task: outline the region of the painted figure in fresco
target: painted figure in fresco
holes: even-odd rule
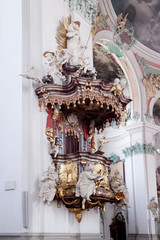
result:
[[[55,169],[55,167],[52,163],[48,168],[48,170],[42,175],[40,189],[39,197],[43,198],[43,201],[48,203],[49,206],[50,204],[54,199],[56,192],[56,185],[58,182],[58,175]]]
[[[91,195],[96,193],[95,183],[94,180],[100,180],[104,178],[102,176],[98,174],[94,174],[94,165],[89,165],[89,166],[88,170],[84,171],[81,173],[80,174],[79,179],[76,185],[76,195],[78,198],[80,195],[83,199],[82,204],[82,209],[85,209],[85,204],[86,200],[90,200],[90,197]]]
[[[122,203],[121,204],[122,206],[126,205],[124,206],[128,206],[129,202],[129,197],[128,190],[125,185],[123,179],[118,170],[117,169],[114,173],[114,175],[111,179],[110,181],[111,185],[112,188],[115,193],[118,193],[119,191],[123,192],[124,198]]]

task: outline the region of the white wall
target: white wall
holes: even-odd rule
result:
[[[62,205],[62,208],[57,208],[56,202],[48,206],[38,197],[39,193],[39,188],[40,178],[42,174],[47,168],[51,161],[50,156],[48,153],[48,142],[45,133],[45,129],[47,116],[44,109],[40,113],[38,105],[38,100],[34,92],[35,84],[33,85],[31,81],[23,78],[23,191],[27,191],[29,195],[29,227],[26,231],[32,234],[62,234],[66,233],[71,235],[75,233],[80,234],[100,234],[100,227],[99,214],[97,210],[91,210],[83,213],[83,218],[80,224],[77,221],[74,213],[69,213],[67,209]],[[57,46],[55,38],[57,26],[59,21],[63,16],[67,16],[69,14],[68,3],[67,1],[59,0],[23,0],[23,72],[25,73],[27,66],[34,67],[36,74],[43,76],[45,73],[43,52],[47,50],[55,51]]]
[[[21,4],[21,0],[16,0],[12,1],[8,0],[0,0],[0,71],[1,75],[0,114],[0,125],[1,131],[0,144],[1,148],[0,155],[0,213],[0,233],[11,232],[21,232],[22,216],[22,207],[21,178],[22,145],[22,81],[19,75],[22,70],[22,23]],[[5,191],[4,184],[9,181],[15,181],[15,190]]]

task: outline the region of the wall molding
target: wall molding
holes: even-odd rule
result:
[[[154,155],[155,151],[156,151],[154,147],[151,143],[147,144],[142,143],[144,144],[142,144],[137,142],[135,144],[125,148],[125,149],[122,150],[122,151],[126,158],[129,157],[133,156],[134,153],[134,155],[139,154],[149,154]]]
[[[128,240],[147,240],[148,239],[157,240],[157,235],[156,234],[152,234],[148,235],[149,234],[129,234],[128,236]]]
[[[79,239],[84,240],[102,240],[102,234],[92,233],[94,234],[90,233],[70,233],[60,234],[56,233],[56,234],[49,233],[43,234],[45,233],[35,233],[31,234],[31,233],[14,234],[10,233],[11,234],[2,234],[0,235],[0,239],[7,240],[37,240],[41,239],[46,240],[52,240],[50,239],[61,240],[70,239],[75,240]]]

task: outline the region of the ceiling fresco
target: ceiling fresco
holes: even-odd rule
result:
[[[93,55],[94,67],[96,68],[97,74],[97,79],[105,79],[105,83],[109,83],[114,81],[115,78],[125,75],[124,74],[122,70],[112,55],[113,54],[107,54],[104,47],[98,44],[94,44],[93,51]]]
[[[143,44],[147,46],[149,48],[155,51],[160,53],[160,26],[159,28],[160,20],[160,0],[111,0],[114,9],[116,14],[119,15],[122,11],[124,14],[128,13],[128,20],[126,26],[129,27],[133,26],[134,30],[135,30],[134,37]]]

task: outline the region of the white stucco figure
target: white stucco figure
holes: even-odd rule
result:
[[[126,84],[126,79],[125,78],[123,79],[115,78],[114,81],[112,88],[111,87],[110,92],[114,92],[114,95],[116,95],[120,96],[124,89]]]
[[[126,84],[126,79],[125,78],[121,79],[117,78],[114,80],[114,84],[112,84],[118,87],[116,88],[120,91],[124,91],[123,90]]]
[[[55,189],[57,182],[58,184],[58,175],[56,171],[55,172],[55,167],[52,163],[48,168],[48,170],[42,175],[40,189],[39,197],[42,197],[44,202],[46,201],[48,204],[49,206],[50,204],[54,199],[56,192],[56,187]]]
[[[83,70],[84,74],[88,73],[87,72],[87,71],[91,73],[92,74],[96,75],[96,69],[95,68],[91,66],[89,57],[84,57],[86,58],[82,58],[82,62],[84,67]]]
[[[124,181],[118,170],[117,169],[114,173],[114,175],[111,179],[110,181],[111,185],[112,188],[115,193],[118,193],[119,190],[123,190],[122,191],[124,195],[124,198],[122,204],[121,202],[121,206],[125,206],[124,205],[128,206],[129,202],[129,197],[128,190],[125,185],[124,182]]]
[[[62,73],[63,69],[62,68],[63,64],[69,63],[69,59],[70,55],[67,49],[62,49],[58,51],[57,52],[57,58],[59,65],[59,69]]]
[[[84,48],[81,43],[79,30],[80,26],[80,22],[77,21],[70,23],[67,29],[67,35],[66,33],[67,41],[67,49],[70,55],[69,64],[72,65],[83,65],[82,60],[81,60],[83,55],[84,49]]]
[[[81,196],[83,198],[82,205],[82,209],[85,209],[85,204],[86,200],[90,200],[90,196],[96,192],[95,185],[94,179],[95,180],[100,180],[104,178],[102,176],[98,174],[94,174],[93,172],[94,170],[94,166],[92,165],[90,165],[88,169],[89,170],[84,171],[81,173],[80,174],[79,179],[76,185],[76,195],[77,197]]]
[[[43,55],[46,59],[45,64],[49,65],[48,66],[47,70],[47,74],[52,76],[54,81],[54,83],[59,83],[58,79],[59,80],[64,81],[66,80],[66,77],[63,75],[62,74],[59,68],[59,63],[57,59],[57,57],[54,52],[48,51],[46,51],[46,53],[45,51]]]

